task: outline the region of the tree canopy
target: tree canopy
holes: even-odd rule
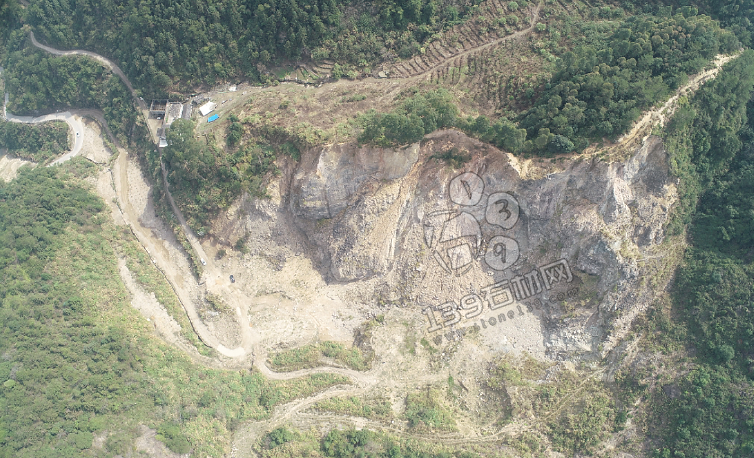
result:
[[[555,151],[568,149],[568,140],[579,150],[584,148],[592,141],[603,137],[614,138],[625,132],[644,110],[667,98],[671,92],[686,82],[689,75],[700,72],[717,53],[729,53],[739,48],[738,41],[733,34],[722,29],[708,17],[692,15],[693,10],[670,17],[645,15],[630,17],[614,32],[601,49],[581,48],[566,53],[558,60],[558,67],[547,89],[531,109],[521,115],[521,127],[525,128],[536,149]]]
[[[407,57],[419,52],[420,45],[434,33],[455,22],[470,12],[481,1],[464,2],[452,0],[441,5],[435,0],[372,0],[359,5],[359,16],[345,11],[353,6],[349,0],[209,0],[201,2],[190,0],[152,0],[119,2],[114,0],[79,0],[68,2],[53,2],[46,0],[31,0],[26,17],[40,39],[62,49],[84,48],[95,51],[118,62],[134,83],[148,94],[159,94],[176,83],[185,88],[243,77],[260,80],[260,70],[278,60],[294,60],[310,56],[316,59],[331,58],[340,62],[362,66],[371,65],[385,52]]]
[[[7,148],[9,154],[33,161],[43,163],[67,150],[69,129],[67,124],[62,121],[51,121],[46,123],[34,125],[0,121],[0,148]]]

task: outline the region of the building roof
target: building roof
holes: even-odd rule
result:
[[[190,119],[191,117],[192,111],[192,107],[193,107],[191,103],[186,103],[183,108],[182,115],[181,115],[183,119]]]
[[[164,122],[165,126],[170,126],[174,120],[180,118],[183,110],[183,104],[179,103],[172,102],[167,105],[165,118]]]
[[[216,107],[216,103],[212,102],[207,102],[206,104],[202,105],[199,109],[201,116],[205,116],[213,111],[214,111],[215,107]]]
[[[218,114],[215,114],[210,117],[209,117],[207,122],[211,122],[216,120],[220,117],[219,116]]]

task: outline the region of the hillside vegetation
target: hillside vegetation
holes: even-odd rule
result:
[[[131,79],[148,94],[157,94],[173,86],[187,88],[200,84],[212,84],[232,78],[249,78],[256,81],[264,81],[263,71],[266,66],[288,60],[296,60],[310,56],[315,59],[332,58],[343,64],[362,67],[371,66],[385,55],[407,57],[418,52],[421,44],[435,33],[465,17],[478,2],[449,1],[441,4],[434,0],[398,0],[368,1],[357,4],[341,0],[244,1],[236,0],[213,0],[204,2],[155,0],[128,2],[89,0],[59,3],[42,0],[31,0],[26,17],[39,37],[51,45],[62,49],[84,48],[98,52],[118,62]]]
[[[634,399],[642,394],[648,396],[650,406],[649,421],[657,429],[649,436],[658,443],[651,456],[659,458],[671,457],[750,456],[754,451],[754,424],[751,420],[754,409],[754,310],[751,306],[754,292],[754,276],[751,235],[754,221],[754,192],[751,185],[752,163],[754,147],[754,52],[748,51],[728,65],[715,81],[706,85],[690,100],[685,101],[666,132],[666,143],[675,173],[680,178],[681,201],[670,229],[679,231],[687,224],[691,244],[679,269],[672,295],[672,311],[679,318],[671,321],[662,306],[648,321],[649,340],[667,349],[684,348],[694,356],[685,361],[691,368],[664,382],[656,367],[648,378],[635,378],[637,373],[627,376],[620,385],[624,399]],[[662,380],[652,392],[646,388]]]
[[[6,89],[12,95],[8,110],[17,115],[45,114],[56,110],[92,108],[102,110],[111,132],[124,144],[129,144],[129,138],[137,138],[134,130],[145,135],[146,129],[140,119],[131,95],[124,83],[101,64],[93,59],[77,56],[53,56],[32,46],[27,35],[18,30],[13,33],[7,48],[9,53],[5,65],[7,70],[5,75]]]
[[[674,91],[685,83],[689,75],[699,72],[719,53],[728,54],[738,49],[739,43],[732,33],[720,29],[718,25],[708,17],[695,15],[696,10],[685,8],[671,18],[643,15],[629,18],[606,40],[601,48],[578,48],[561,56],[555,73],[546,90],[531,109],[521,116],[521,126],[525,128],[536,149],[540,150],[548,146],[556,152],[569,152],[571,143],[579,151],[591,142],[604,137],[614,138],[627,131],[644,110],[664,100]],[[561,136],[569,140],[553,145]]]
[[[67,124],[62,121],[52,121],[38,125],[32,125],[0,121],[0,148],[6,148],[9,154],[36,162],[45,162],[65,152],[68,148],[68,139],[69,129]]]
[[[688,330],[688,342],[697,352],[698,368],[676,381],[682,394],[676,399],[665,398],[662,403],[667,409],[667,444],[657,456],[728,456],[745,457],[754,454],[754,357],[754,265],[752,231],[754,227],[754,189],[752,185],[754,150],[754,101],[751,97],[754,84],[754,53],[747,51],[728,71],[698,94],[689,104],[684,118],[677,116],[669,136],[677,142],[676,150],[690,155],[692,167],[681,169],[695,177],[685,177],[688,192],[699,195],[699,203],[691,219],[690,235],[692,244],[680,269],[674,295],[677,307]],[[691,190],[694,183],[700,187]]]
[[[458,118],[459,111],[448,91],[439,90],[407,99],[396,112],[384,114],[370,112],[362,117],[363,130],[358,141],[383,146],[405,144],[419,141],[424,135],[444,127],[458,127],[470,134],[512,152],[523,152],[549,156],[583,150],[591,143],[606,138],[614,139],[626,132],[645,110],[665,100],[688,80],[688,76],[703,70],[717,54],[734,52],[740,45],[734,34],[721,29],[716,22],[705,16],[697,16],[695,9],[687,8],[669,18],[644,15],[627,18],[599,47],[587,46],[565,52],[557,62],[556,70],[546,89],[531,108],[512,121],[505,118],[491,121],[484,116],[473,118]]]

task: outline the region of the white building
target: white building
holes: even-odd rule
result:
[[[212,102],[207,102],[206,104],[202,105],[199,109],[201,116],[205,116],[213,111],[214,111],[215,107],[216,107],[216,103]]]

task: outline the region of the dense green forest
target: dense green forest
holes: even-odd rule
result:
[[[8,110],[17,115],[45,114],[55,110],[95,108],[102,110],[111,132],[124,144],[129,144],[128,138],[134,138],[136,128],[141,135],[146,132],[140,119],[129,90],[120,79],[98,62],[90,58],[79,56],[63,56],[57,57],[33,47],[24,33],[16,31],[12,35],[7,47],[8,55],[5,76],[6,89],[11,95]]]
[[[530,110],[521,116],[521,126],[527,129],[529,139],[534,141],[536,149],[542,150],[558,135],[568,138],[578,150],[585,148],[589,142],[603,137],[614,138],[626,131],[645,109],[667,98],[671,92],[686,82],[689,75],[699,72],[719,53],[729,54],[739,48],[739,42],[732,33],[722,30],[708,17],[695,15],[696,9],[686,8],[670,18],[645,15],[629,17],[607,41],[602,49],[578,49],[564,54],[558,62],[558,67],[547,89]]]
[[[289,59],[294,61],[309,56],[319,59],[329,57],[344,63],[366,67],[390,53],[404,57],[417,53],[422,43],[435,33],[465,17],[479,1],[463,2],[454,0],[439,3],[435,0],[372,0],[358,3],[340,0],[243,1],[239,0],[181,1],[156,0],[119,2],[112,0],[77,0],[66,2],[31,0],[26,20],[33,26],[38,37],[53,46],[66,49],[81,48],[92,50],[115,60],[134,82],[148,94],[157,94],[173,84],[186,88],[204,83],[209,84],[234,78],[248,78],[261,82],[263,67]]]
[[[16,29],[19,25],[22,14],[21,7],[16,0],[0,0],[0,60],[4,60],[6,52],[5,47],[12,31]]]
[[[7,148],[9,154],[36,162],[44,163],[68,150],[69,146],[68,136],[69,130],[67,123],[63,121],[52,121],[34,125],[0,121],[0,149]]]
[[[228,135],[226,141],[227,150],[221,145],[216,144],[214,134],[207,136],[205,141],[196,139],[194,132],[194,121],[176,120],[167,134],[168,145],[162,153],[162,160],[166,167],[171,193],[188,219],[191,226],[200,233],[204,233],[204,228],[221,209],[227,209],[244,190],[258,197],[266,197],[266,186],[271,174],[279,173],[274,161],[283,154],[298,158],[299,148],[283,133],[272,131],[252,132],[252,126],[232,115],[227,120]],[[155,162],[160,160],[156,155],[148,154],[148,161]]]
[[[754,23],[751,19],[754,15],[754,0],[697,0],[693,1],[677,0],[658,2],[647,0],[632,0],[631,5],[634,9],[660,15],[667,15],[671,10],[667,8],[681,8],[691,6],[698,8],[700,13],[708,15],[715,19],[720,21],[723,27],[733,32],[746,47],[751,47],[754,42]]]
[[[232,165],[231,159],[221,148],[197,140],[194,133],[194,122],[185,120],[176,120],[167,135],[168,146],[163,150],[162,159],[167,169],[171,193],[188,219],[192,227],[199,228],[210,221],[211,217],[220,209],[227,208],[242,191],[242,176],[238,169]],[[265,161],[266,167],[275,167],[270,161]]]

